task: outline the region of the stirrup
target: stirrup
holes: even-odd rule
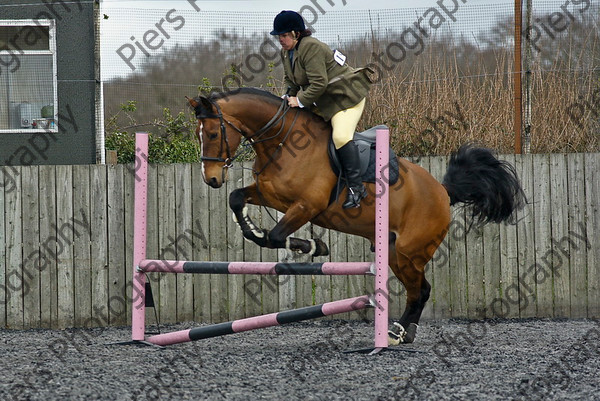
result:
[[[345,201],[342,206],[343,209],[354,208],[360,208],[360,201],[366,197],[367,193],[366,189],[363,184],[362,189],[349,187],[347,196]]]

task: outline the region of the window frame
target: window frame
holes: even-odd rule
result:
[[[56,20],[52,19],[0,19],[0,26],[13,26],[24,27],[29,26],[48,27],[49,39],[48,37],[49,50],[16,50],[20,57],[28,55],[48,55],[52,57],[52,70],[53,100],[54,117],[53,115],[54,124],[54,128],[20,128],[4,129],[0,128],[0,134],[9,133],[17,133],[21,134],[34,133],[58,133],[59,122],[58,119],[58,94],[57,85],[58,81],[57,72]],[[11,54],[11,51],[4,50],[0,50],[0,56]],[[10,77],[10,71],[6,72]],[[9,103],[6,107],[10,107]]]

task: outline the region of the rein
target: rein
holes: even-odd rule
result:
[[[288,130],[281,141],[278,145],[277,148],[269,158],[267,163],[258,171],[254,171],[257,177],[275,160],[275,156],[280,152],[284,145],[287,139],[291,133],[294,126],[299,116],[299,110],[297,110],[289,129]],[[283,131],[284,127],[284,123],[282,123],[280,128],[275,135],[267,138],[264,138],[258,141],[250,141],[253,145],[257,143],[266,141],[275,138],[280,135]],[[283,117],[287,112],[290,108],[289,105],[287,109],[282,116]]]
[[[291,108],[285,100],[282,101],[277,111],[271,119],[251,136],[247,137],[244,132],[230,121],[225,118],[219,105],[216,101],[209,99],[210,103],[216,108],[217,113],[210,116],[195,115],[198,119],[203,118],[218,118],[220,122],[221,148],[219,154],[222,154],[225,144],[226,158],[220,157],[214,157],[200,156],[201,161],[212,161],[225,163],[225,168],[231,168],[233,163],[243,152],[238,152],[232,158],[229,142],[226,133],[225,122],[229,125],[249,141],[251,146],[263,142],[273,139],[280,135],[283,131],[285,125],[283,120]],[[280,143],[277,149],[272,156],[276,155],[280,150],[289,136],[300,112],[297,111],[291,126]],[[281,128],[273,135],[268,137],[262,138],[268,131],[281,122]],[[273,160],[273,156],[266,165],[259,172],[255,172],[258,176]]]
[[[213,157],[201,156],[201,161],[212,161],[225,163],[225,168],[232,168],[233,162],[244,152],[238,152],[232,158],[230,147],[226,133],[225,122],[229,125],[244,137],[244,132],[224,117],[221,109],[217,102],[209,99],[210,103],[216,108],[217,114],[210,116],[204,116],[196,115],[197,119],[204,118],[218,118],[220,122],[221,148],[219,154],[223,154],[223,144],[225,144],[227,158],[219,157]],[[284,127],[283,121],[281,127],[275,135],[264,138],[260,138],[266,133],[285,118],[287,113],[291,108],[284,99],[279,107],[277,111],[270,121],[268,122],[251,136],[247,138],[251,145],[267,141],[275,138],[280,135]],[[275,154],[278,152],[289,135],[298,117],[298,111],[294,118],[292,125],[281,142]],[[274,160],[271,157],[270,161]]]
[[[284,124],[282,124],[282,128],[274,135],[270,137],[261,139],[259,138],[263,135],[271,128],[280,122],[285,117],[287,113],[291,108],[285,100],[283,100],[277,111],[270,121],[268,122],[251,137],[248,139],[254,144],[259,143],[276,137],[280,134],[283,129]]]

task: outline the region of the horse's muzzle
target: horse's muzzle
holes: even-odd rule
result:
[[[213,188],[221,188],[228,178],[228,166],[207,166],[204,163],[203,167],[202,176],[206,184]]]
[[[211,178],[206,180],[206,182],[210,187],[215,188],[219,188],[223,185],[223,181],[219,181],[216,177],[211,177]]]

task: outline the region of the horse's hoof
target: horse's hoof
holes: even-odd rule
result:
[[[406,330],[406,334],[404,339],[404,343],[413,343],[416,337],[416,336],[418,325],[414,323],[410,323],[408,329]]]
[[[312,256],[327,256],[329,255],[329,251],[327,245],[321,240],[317,238],[318,239],[314,239],[315,249],[315,250]]]
[[[392,346],[402,344],[413,343],[416,336],[418,326],[414,323],[410,323],[407,330],[400,323],[394,322],[392,329],[388,331],[388,344]]]

